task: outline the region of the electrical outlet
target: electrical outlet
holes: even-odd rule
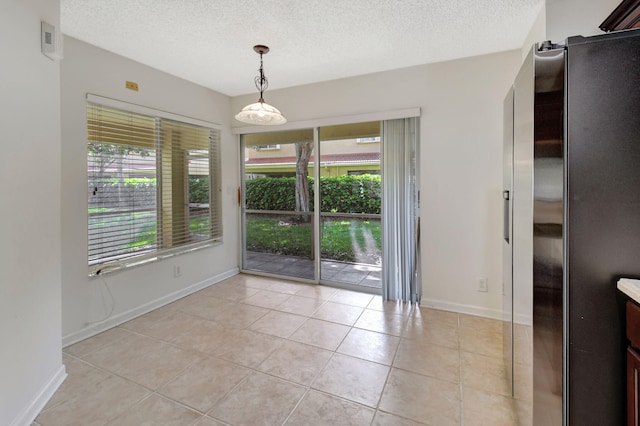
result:
[[[478,280],[478,284],[477,291],[482,292],[488,292],[488,282],[487,278],[481,278]]]
[[[180,277],[181,275],[181,266],[179,265],[175,265],[174,268],[174,277]]]

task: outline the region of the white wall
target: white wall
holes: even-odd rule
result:
[[[62,92],[62,210],[62,332],[64,345],[69,344],[219,280],[238,272],[238,213],[236,203],[238,180],[239,149],[235,136],[230,135],[230,99],[226,96],[143,65],[69,37],[65,37],[61,84]],[[87,256],[86,141],[86,93],[91,93],[220,124],[222,128],[222,175],[224,244],[122,271],[104,275],[104,280],[88,277]],[[86,323],[102,320],[110,310],[111,304],[104,287],[105,280],[115,300],[115,307],[112,317],[107,321],[92,325]],[[139,91],[135,92],[124,88],[127,80],[139,83]],[[173,272],[174,265],[181,265],[182,276],[174,279]]]
[[[522,55],[522,60],[524,61],[533,46],[537,43],[547,40],[546,33],[546,6],[544,2],[523,43],[521,51]]]
[[[0,249],[0,362],[2,373],[0,379],[0,425],[28,425],[66,376],[61,360],[60,301],[61,274],[60,265],[60,97],[60,65],[40,53],[40,21],[45,20],[59,28],[59,2],[55,0],[5,0],[0,5],[0,48],[4,56],[0,72],[0,127],[2,134],[2,154],[0,158]]]
[[[621,0],[546,0],[546,38],[554,42],[563,42],[567,37],[579,35],[586,36],[598,35],[603,33],[598,27],[621,2]]]
[[[421,157],[422,217],[423,304],[448,309],[496,317],[500,317],[501,303],[501,242],[502,128],[502,103],[522,61],[520,49],[508,52],[398,70],[268,92],[265,97],[267,101],[278,107],[291,122],[417,107],[421,107]],[[232,98],[232,111],[236,112],[255,98],[255,94]],[[489,293],[476,292],[476,284],[479,277],[488,277]],[[234,121],[234,126],[241,127],[241,123]]]
[[[580,35],[589,36],[604,34],[598,27],[621,2],[620,0],[546,0],[523,45],[522,54],[524,60],[533,44],[546,40],[550,40],[555,43],[563,43],[567,37]]]

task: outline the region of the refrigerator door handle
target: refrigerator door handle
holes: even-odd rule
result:
[[[509,245],[510,241],[510,214],[509,216],[510,210],[510,191],[504,189],[503,194],[503,213],[504,217],[503,222],[503,238]]]

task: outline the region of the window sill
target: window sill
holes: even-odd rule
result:
[[[88,275],[90,277],[94,277],[121,271],[178,256],[190,253],[211,247],[223,244],[222,238],[218,240],[212,240],[193,244],[150,254],[146,254],[125,259],[90,265]]]

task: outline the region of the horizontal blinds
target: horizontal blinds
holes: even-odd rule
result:
[[[105,108],[90,104],[87,111],[88,131],[88,252],[89,264],[96,263],[106,260],[114,260],[153,251],[157,248],[156,233],[156,161],[155,118],[139,114]]]
[[[88,141],[97,143],[133,146],[155,149],[155,118],[150,116],[111,109],[92,104],[88,105]]]
[[[102,264],[106,262],[122,262],[134,257],[137,263],[141,256],[155,256],[164,251],[173,252],[178,247],[222,239],[219,191],[219,130],[142,114],[124,111],[100,105],[89,103],[87,109],[88,142],[89,264]]]
[[[212,130],[210,134],[209,166],[210,188],[211,224],[211,237],[217,240],[222,239],[223,234],[222,221],[222,187],[221,162],[220,131],[216,130]]]
[[[211,231],[219,212],[211,208],[211,160],[210,155],[214,141],[215,130],[170,120],[159,120],[159,150],[161,158],[160,182],[161,192],[160,214],[161,218],[161,247],[168,248],[219,237]]]

